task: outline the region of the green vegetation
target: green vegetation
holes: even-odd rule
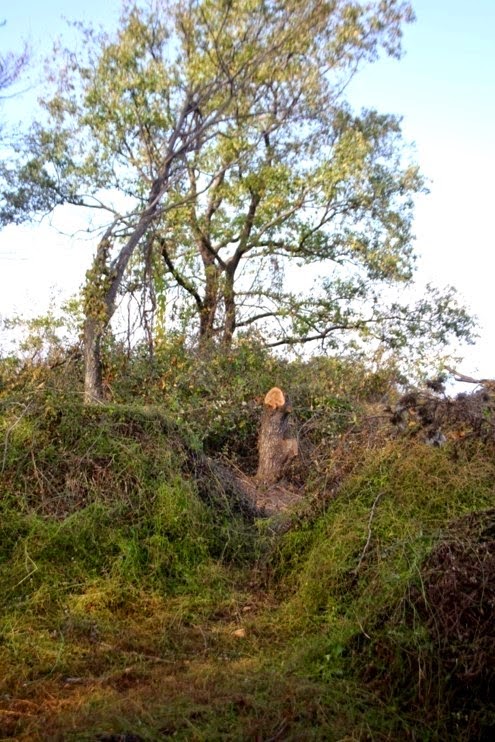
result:
[[[440,351],[453,340],[472,340],[473,322],[451,288],[427,290],[414,306],[406,302],[414,271],[412,224],[414,198],[425,188],[419,170],[406,154],[398,118],[372,110],[352,111],[343,95],[355,72],[381,54],[400,58],[402,27],[414,18],[408,1],[234,0],[125,1],[118,25],[107,33],[75,24],[83,39],[77,50],[56,47],[41,108],[27,132],[19,132],[0,166],[0,226],[29,221],[67,206],[83,208],[96,243],[81,300],[73,300],[69,317],[44,316],[30,321],[18,355],[0,359],[0,738],[24,740],[399,740],[487,739],[495,726],[493,637],[495,517],[492,506],[495,476],[493,388],[456,402],[443,399],[438,379],[433,392],[404,395],[404,362],[437,368]],[[264,395],[274,384],[289,394],[299,454],[280,484],[257,482],[257,436]],[[0,89],[17,79],[26,57],[0,56]],[[316,342],[336,357],[295,357],[294,346]],[[269,352],[277,345],[293,349],[281,358]],[[117,306],[128,316],[124,333]],[[23,320],[5,322],[20,332]]]
[[[304,0],[190,0],[124,2],[120,21],[108,33],[78,25],[81,43],[65,50],[61,42],[48,62],[47,85],[28,131],[14,139],[10,156],[0,163],[0,226],[32,220],[67,206],[80,208],[95,239],[94,259],[83,290],[85,394],[88,403],[104,399],[101,351],[118,305],[128,303],[151,345],[173,330],[187,333],[201,348],[216,340],[228,349],[243,333],[253,333],[270,347],[315,342],[334,352],[353,345],[427,359],[453,341],[472,339],[474,323],[452,288],[427,287],[418,301],[411,294],[415,264],[412,224],[415,197],[424,190],[424,181],[403,142],[399,117],[372,110],[352,111],[345,94],[354,75],[381,55],[400,58],[403,26],[415,18],[407,0]],[[304,268],[304,282],[295,276]]]
[[[289,364],[244,341],[225,354],[198,356],[177,340],[164,345],[151,363],[137,351],[130,357],[113,348],[106,355],[105,373],[114,401],[92,407],[81,405],[82,361],[59,352],[34,363],[3,359],[0,369],[0,420],[3,444],[0,453],[0,728],[4,739],[181,739],[396,740],[487,739],[495,723],[495,709],[489,694],[493,683],[493,630],[481,625],[493,609],[493,496],[495,473],[492,438],[478,436],[471,418],[449,430],[445,447],[425,446],[419,428],[397,434],[383,403],[398,401],[394,369],[372,372],[352,361],[319,358]],[[258,397],[275,382],[290,391],[300,432],[301,458],[290,474],[293,485],[304,488],[307,497],[291,512],[267,518],[242,507],[219,471],[254,471],[256,434],[261,408]],[[434,598],[443,563],[469,577],[471,605],[462,615],[464,633],[448,634],[442,611],[450,607]],[[476,593],[477,565],[484,570],[483,596]]]

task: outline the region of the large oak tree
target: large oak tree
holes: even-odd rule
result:
[[[228,345],[237,329],[258,326],[271,344],[332,339],[338,330],[368,332],[371,325],[392,342],[423,330],[425,320],[442,341],[450,331],[461,335],[469,331],[469,320],[447,293],[442,305],[423,302],[413,314],[400,305],[386,306],[379,296],[383,283],[410,281],[413,264],[411,228],[412,197],[423,185],[415,167],[402,162],[399,121],[369,110],[356,115],[345,105],[344,88],[363,62],[373,61],[380,51],[399,56],[402,24],[412,19],[410,4],[396,0],[171,0],[145,4],[125,3],[119,27],[110,35],[83,28],[84,52],[60,51],[52,78],[55,89],[44,101],[45,117],[36,122],[20,145],[16,162],[3,170],[2,223],[17,222],[70,203],[100,213],[101,230],[85,289],[85,400],[91,402],[102,398],[100,345],[131,267],[163,289],[175,285],[203,343],[220,336]],[[285,286],[282,269],[294,261],[300,266],[317,263],[323,276],[320,289],[306,296]]]

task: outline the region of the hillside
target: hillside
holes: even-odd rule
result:
[[[24,740],[385,740],[489,740],[494,730],[495,480],[493,392],[488,386],[452,400],[439,388],[403,393],[393,368],[372,371],[353,361],[324,359],[287,363],[242,342],[227,355],[196,356],[172,342],[152,361],[115,352],[104,369],[108,403],[82,407],[80,360],[67,356],[30,363],[3,359],[0,377],[1,472],[0,479],[0,738]],[[270,493],[252,479],[257,465],[256,443],[265,392],[275,384],[290,392],[300,454],[271,495],[278,507],[258,507],[253,491],[268,503]]]

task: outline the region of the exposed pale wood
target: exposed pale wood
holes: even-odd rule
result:
[[[291,433],[289,421],[289,416],[292,410],[289,399],[280,388],[274,387],[266,395],[264,401],[264,408],[258,442],[259,464],[256,478],[260,483],[271,484],[280,480],[283,476],[290,461],[298,455],[298,445],[297,440]]]
[[[273,387],[266,395],[264,400],[264,404],[274,409],[278,407],[282,407],[286,404],[286,400],[284,395],[281,389],[277,387]]]

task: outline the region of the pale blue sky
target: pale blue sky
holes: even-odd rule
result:
[[[406,140],[415,143],[416,158],[430,182],[430,195],[418,200],[415,229],[419,257],[418,278],[420,286],[430,280],[440,285],[455,284],[482,324],[482,337],[474,350],[468,349],[461,368],[467,373],[495,377],[495,326],[492,279],[495,238],[493,231],[495,152],[495,0],[413,0],[417,22],[405,28],[404,43],[405,55],[401,61],[383,60],[362,70],[349,89],[350,101],[357,107],[365,106],[402,115]],[[42,228],[18,229],[9,228],[0,233],[0,314],[7,317],[15,307],[45,310],[51,287],[56,286],[65,291],[74,291],[81,282],[91,254],[91,244],[72,245],[44,224]],[[43,55],[58,35],[67,33],[62,16],[108,25],[119,16],[120,0],[87,0],[78,7],[67,0],[0,0],[0,17],[8,22],[0,32],[0,49],[15,49],[23,38],[29,41],[36,55]],[[0,116],[4,121],[31,116],[32,93],[3,103]],[[28,287],[29,299],[20,289],[22,275],[27,266],[32,277]],[[42,70],[39,60],[29,75],[34,91]],[[48,248],[52,257],[47,261]]]

